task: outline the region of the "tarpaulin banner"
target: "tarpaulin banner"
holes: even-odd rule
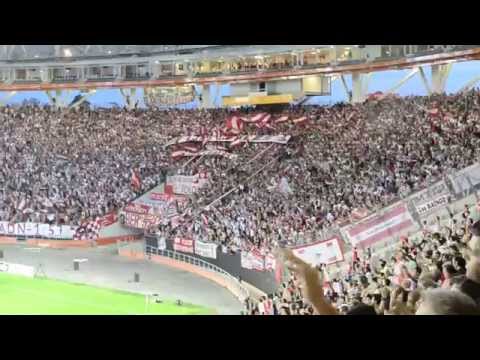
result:
[[[196,240],[194,243],[195,250],[195,254],[196,254],[203,257],[215,259],[217,258],[217,245],[213,243],[208,243]]]
[[[449,200],[450,192],[445,182],[441,181],[418,193],[413,195],[408,199],[416,210],[419,216],[427,216],[436,211],[442,208],[447,205]]]
[[[157,226],[161,223],[161,217],[151,214],[144,214],[127,211],[125,211],[120,215],[121,223],[128,227],[131,227],[136,229],[140,229],[147,230]]]
[[[19,236],[38,237],[42,237],[56,239],[72,239],[75,233],[76,227],[65,225],[54,225],[35,223],[11,223],[4,221],[0,221],[0,235]]]
[[[194,254],[194,240],[185,238],[180,238],[178,237],[174,239],[173,247],[175,251]]]
[[[221,156],[230,159],[235,159],[239,156],[235,154],[231,154],[225,151],[214,149],[208,149],[210,150],[206,150],[197,152],[183,151],[185,150],[176,151],[171,154],[172,159],[180,159],[184,157],[188,157],[209,156]]]
[[[264,271],[265,269],[265,257],[257,250],[253,250],[251,251],[242,251],[241,256],[241,266],[246,269],[254,270],[259,271]]]
[[[479,184],[480,184],[480,164],[475,164],[454,174],[449,176],[449,178],[452,184],[455,194],[460,194],[466,191]]]
[[[179,175],[171,176],[167,177],[167,185],[172,186],[174,194],[178,194],[188,195],[192,194],[202,187],[208,182],[207,178],[201,177],[198,173],[197,175],[189,176]]]
[[[276,267],[276,259],[274,255],[270,253],[265,256],[265,270],[270,271],[275,271]]]
[[[248,251],[242,251],[241,254],[241,266],[242,268],[252,270],[253,268],[252,260]]]
[[[169,142],[165,145],[166,147],[178,144],[194,142],[206,143],[211,142],[230,142],[237,141],[255,143],[270,143],[287,144],[291,137],[290,135],[246,135],[242,136],[235,137],[217,136],[211,136],[207,137],[195,136],[183,136],[175,139]]]
[[[353,246],[361,245],[362,246],[369,246],[375,243],[396,235],[415,224],[406,206],[403,202],[395,205],[380,214],[376,214],[367,220],[351,227],[344,231]]]
[[[293,253],[300,258],[311,265],[316,266],[323,264],[328,265],[344,261],[344,257],[342,249],[340,243],[340,239],[337,237],[335,237],[330,239],[310,244],[303,246],[299,246],[292,249]]]

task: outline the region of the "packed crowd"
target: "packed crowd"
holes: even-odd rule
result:
[[[270,144],[250,145],[234,150],[239,156],[235,159],[214,158],[191,161],[182,171],[191,174],[198,172],[200,167],[208,169],[211,182],[192,197],[195,210],[181,226],[171,231],[170,235],[181,233],[232,247],[259,247],[267,251],[279,243],[295,245],[319,238],[338,226],[355,219],[355,213],[367,214],[428,185],[449,173],[457,171],[475,162],[479,155],[480,113],[480,94],[474,91],[467,94],[429,97],[393,98],[356,105],[338,105],[331,107],[291,107],[277,115],[294,119],[307,116],[309,121],[300,126],[289,122],[278,124],[275,129],[260,129],[265,134],[290,134],[292,138],[287,145]],[[235,189],[231,194],[215,201],[231,189]],[[247,127],[246,131],[256,131],[253,127]]]
[[[373,254],[367,249],[361,253],[355,249],[350,270],[344,276],[330,278],[325,267],[314,267],[295,257],[292,253],[286,252],[283,257],[287,266],[292,272],[288,281],[282,284],[277,292],[254,302],[249,299],[245,302],[245,312],[250,315],[308,315],[312,314],[331,315],[339,314],[358,315],[480,315],[480,223],[474,223],[469,210],[466,206],[459,220],[453,216],[445,223],[441,224],[439,218],[433,226],[426,226],[418,238],[404,238],[395,250],[395,255],[390,258],[382,257],[378,254]]]
[[[16,109],[5,107],[0,110],[1,153],[0,158],[0,181],[3,190],[0,194],[0,220],[15,222],[31,222],[78,225],[80,221],[92,218],[117,210],[135,198],[137,194],[149,189],[162,180],[162,173],[167,163],[156,138],[150,134],[147,119],[134,114],[121,111],[91,111],[87,109],[55,111],[47,107],[27,106]],[[142,180],[141,188],[135,189],[131,187],[131,178],[133,170],[137,171]]]

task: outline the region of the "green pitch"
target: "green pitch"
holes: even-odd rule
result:
[[[138,315],[200,315],[213,314],[214,311],[198,306],[187,304],[179,306],[172,301],[166,301],[157,304],[152,301],[147,305],[146,297],[140,294],[136,294],[53,280],[36,278],[31,278],[0,273],[0,315]]]

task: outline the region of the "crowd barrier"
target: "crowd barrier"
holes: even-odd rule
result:
[[[201,259],[178,252],[166,250],[162,250],[146,245],[144,249],[137,246],[126,246],[119,248],[119,255],[139,260],[144,259],[160,264],[189,272],[210,280],[225,288],[229,291],[242,303],[250,295],[247,287],[243,285],[241,281],[217,266]]]
[[[175,243],[173,240],[164,242],[159,247],[159,239],[155,236],[149,236],[145,236],[146,246],[151,249],[158,249],[158,251],[164,250],[186,255],[198,260],[207,262],[221,269],[235,278],[252,285],[262,293],[270,293],[276,291],[279,285],[274,272],[272,271],[259,271],[242,267],[241,252],[232,253],[230,252],[224,253],[220,247],[215,247],[215,258],[209,257],[204,257],[194,253],[193,251],[187,254],[175,250]]]
[[[100,238],[94,242],[83,240],[71,240],[49,239],[38,238],[16,237],[0,236],[0,244],[6,245],[25,244],[31,246],[59,249],[74,248],[89,248],[97,246],[102,246],[115,244],[121,242],[132,242],[141,241],[144,237],[141,235],[126,235],[124,236],[119,236]]]

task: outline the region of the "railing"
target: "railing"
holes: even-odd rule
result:
[[[240,280],[236,278],[224,270],[215,265],[207,262],[201,259],[178,252],[167,250],[162,250],[151,246],[145,245],[145,253],[148,255],[157,255],[169,258],[178,261],[190,264],[206,270],[212,272],[217,273],[229,280],[231,284],[235,286],[238,291],[239,296],[241,301],[243,301],[250,296],[249,291],[243,286],[241,284]]]

